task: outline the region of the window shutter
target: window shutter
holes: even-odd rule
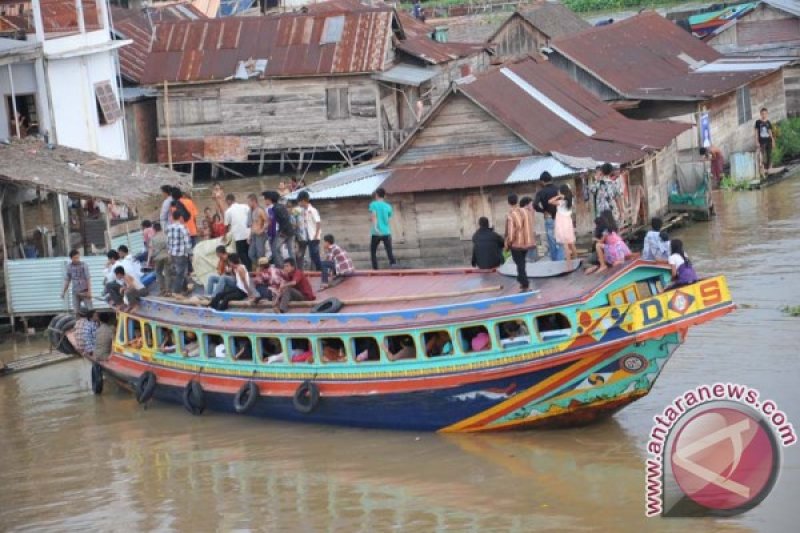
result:
[[[110,81],[103,81],[94,85],[100,125],[112,124],[122,116],[120,108],[112,88]]]

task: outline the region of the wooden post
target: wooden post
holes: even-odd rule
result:
[[[284,173],[285,165],[284,159],[285,155],[285,151],[281,151],[280,154],[280,164],[279,171],[281,174]]]
[[[258,172],[259,176],[263,175],[263,173],[265,162],[265,150],[262,148],[260,151],[260,159],[259,163]]]
[[[110,223],[109,206],[110,205],[106,204],[106,211],[104,215],[105,222],[106,226],[105,237],[105,246],[108,253],[112,248],[111,227]]]
[[[17,139],[21,138],[20,126],[18,116],[18,112],[16,102],[16,95],[14,85],[12,70],[12,65],[8,63],[7,67],[9,79],[11,95],[12,107],[12,111],[14,115],[14,121],[16,132]]]
[[[171,170],[173,169],[173,165],[171,141],[170,116],[168,83],[165,79],[163,84],[164,90],[164,114],[167,142],[168,165]]]

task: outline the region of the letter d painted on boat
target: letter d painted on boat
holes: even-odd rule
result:
[[[663,310],[660,301],[656,299],[652,300],[646,301],[640,304],[643,316],[643,325],[646,326],[661,321],[663,318]]]

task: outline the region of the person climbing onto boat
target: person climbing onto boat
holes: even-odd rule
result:
[[[563,184],[559,189],[558,194],[550,199],[548,203],[557,207],[553,234],[557,243],[565,252],[565,258],[569,260],[577,258],[576,239],[572,216],[573,196],[572,192],[567,184]]]
[[[694,283],[698,280],[697,274],[685,253],[683,243],[680,239],[674,239],[670,241],[670,255],[668,261],[672,271],[673,282],[666,288],[669,289]]]
[[[283,280],[282,272],[273,264],[272,260],[262,256],[258,261],[258,269],[253,278],[253,285],[256,293],[252,298],[254,303],[258,303],[263,299],[273,301]]]
[[[417,356],[413,340],[410,335],[402,335],[393,339],[395,343],[400,345],[399,346],[396,351],[392,351],[388,341],[381,345],[381,347],[389,361],[395,361],[405,359],[415,359]],[[365,351],[364,360],[367,360],[367,352]]]
[[[115,314],[108,312],[99,312],[97,315],[98,324],[95,336],[95,344],[93,356],[93,360],[102,361],[108,359],[111,353],[115,331],[114,324]]]
[[[520,292],[525,292],[531,289],[526,270],[526,255],[529,249],[536,245],[530,226],[532,221],[530,215],[518,206],[518,197],[514,192],[508,195],[510,210],[506,217],[505,240],[505,249],[511,252],[512,259],[517,269],[517,280],[520,286]]]
[[[653,217],[651,220],[651,228],[645,236],[643,244],[642,259],[652,261],[657,261],[662,262],[667,260],[670,254],[670,245],[668,235],[664,232],[662,232],[663,222],[660,217]]]
[[[96,340],[97,324],[95,313],[90,310],[84,310],[80,309],[79,317],[75,323],[74,329],[75,333],[75,348],[81,354],[90,356],[94,353]]]
[[[323,244],[327,259],[321,262],[321,281],[320,290],[326,290],[329,286],[329,275],[332,273],[335,280],[344,278],[352,274],[355,270],[354,266],[347,252],[335,243],[335,237],[331,234],[326,234],[323,239]]]
[[[89,268],[87,264],[81,260],[80,252],[76,249],[72,249],[69,253],[70,263],[67,265],[64,284],[61,298],[65,299],[68,288],[72,285],[72,301],[73,311],[79,315],[83,303],[88,310],[92,310],[92,303],[91,280]]]
[[[379,244],[383,242],[389,262],[391,268],[396,266],[396,261],[393,253],[391,228],[390,221],[393,216],[393,207],[385,198],[386,194],[384,189],[379,187],[373,194],[373,200],[369,205],[369,209],[371,220],[371,232],[370,253],[372,269],[378,271],[378,265],[377,252]]]
[[[231,272],[235,280],[235,286],[227,286],[213,297],[209,305],[212,308],[218,311],[224,311],[228,309],[230,302],[235,301],[241,301],[247,299],[252,290],[250,274],[242,263],[242,260],[238,254],[229,254],[228,258],[231,268]]]
[[[134,256],[130,254],[128,247],[125,245],[120,245],[117,250],[119,257],[120,264],[124,267],[126,273],[133,276],[139,280],[141,280],[142,274],[142,265]]]
[[[552,175],[545,170],[540,176],[539,181],[543,184],[543,188],[538,191],[534,198],[533,205],[533,209],[537,212],[542,213],[544,217],[549,256],[552,261],[564,260],[564,252],[555,238],[555,220],[557,213],[557,206],[550,203],[551,199],[559,194],[558,189],[554,183]]]
[[[488,270],[497,268],[503,264],[503,254],[504,242],[503,237],[496,232],[491,228],[487,217],[480,217],[478,220],[478,228],[472,237],[473,247],[471,265],[476,268]]]
[[[284,261],[283,268],[283,274],[284,280],[279,289],[273,305],[275,312],[284,313],[288,312],[290,302],[295,301],[313,301],[315,297],[311,286],[303,271],[297,268],[294,259],[289,258]]]
[[[127,298],[128,303],[127,308],[123,306],[122,310],[127,311],[132,311],[140,304],[140,299],[148,294],[148,289],[143,283],[132,274],[127,273],[123,266],[117,266],[115,269],[116,278],[121,287],[119,291],[119,300],[117,305],[123,304],[123,297]]]

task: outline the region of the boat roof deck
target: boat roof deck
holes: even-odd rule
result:
[[[511,312],[517,309],[547,308],[571,303],[591,294],[612,279],[621,275],[637,265],[657,266],[650,262],[633,261],[600,274],[585,275],[581,269],[565,275],[531,279],[532,292],[520,293],[516,280],[500,273],[466,269],[365,271],[344,279],[340,284],[318,293],[319,277],[310,277],[318,300],[305,306],[293,307],[289,314],[275,315],[269,304],[259,307],[231,308],[225,312],[217,312],[207,308],[166,302],[158,298],[147,298],[136,314],[158,320],[187,324],[202,320],[203,325],[224,329],[238,327],[246,323],[270,324],[285,329],[326,328],[325,323],[336,322],[340,328],[344,323],[366,329],[391,327],[395,324],[406,324],[410,321],[420,324],[457,320],[462,321]],[[335,297],[346,304],[337,315],[311,314],[309,306]]]

